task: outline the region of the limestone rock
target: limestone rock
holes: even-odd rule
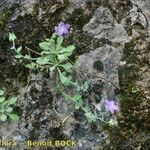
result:
[[[85,31],[89,34],[95,38],[101,39],[102,38],[108,39],[109,41],[119,43],[124,43],[128,41],[128,36],[126,32],[126,31],[122,25],[117,23],[117,22],[112,15],[109,9],[101,6],[95,12],[92,18],[89,23],[84,26],[83,29]]]

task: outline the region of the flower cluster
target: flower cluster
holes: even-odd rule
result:
[[[115,104],[115,101],[111,100],[105,100],[105,108],[111,112],[113,115],[114,113],[119,111],[119,109],[118,105]]]
[[[66,23],[66,25],[64,22],[60,22],[58,26],[55,27],[55,30],[58,36],[67,35],[69,34],[70,29],[70,25]]]

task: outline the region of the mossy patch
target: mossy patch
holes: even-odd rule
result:
[[[6,26],[8,22],[9,17],[11,16],[11,12],[10,9],[7,8],[3,9],[3,11],[0,21],[0,32],[2,37],[2,33],[6,32]]]
[[[143,119],[139,119],[139,116],[137,116],[133,113],[136,111],[138,111],[138,107],[137,106],[145,99],[143,91],[139,90],[136,84],[136,82],[140,80],[141,76],[139,74],[139,70],[142,65],[143,65],[137,56],[138,54],[138,52],[134,50],[134,47],[136,43],[137,38],[136,40],[132,41],[128,44],[127,43],[124,49],[124,55],[123,60],[126,60],[128,64],[119,68],[120,81],[120,85],[123,92],[122,91],[121,98],[122,98],[121,105],[122,106],[121,109],[124,116],[127,119],[126,122],[130,123],[129,128],[131,124],[133,124],[138,127],[137,128],[141,127],[140,128],[144,125],[144,121]],[[146,130],[146,128],[143,128],[143,130]],[[138,90],[135,90],[136,89]]]
[[[137,148],[141,146],[139,145],[143,145],[143,149],[147,147],[147,138],[142,137],[142,139],[140,134],[143,133],[144,137],[149,131],[148,122],[148,117],[147,112],[145,107],[141,108],[141,103],[145,101],[146,101],[145,95],[144,95],[143,91],[138,88],[137,84],[137,80],[138,82],[141,78],[141,77],[139,73],[140,68],[143,64],[141,60],[139,59],[137,50],[136,52],[134,48],[138,39],[139,38],[137,38],[126,44],[123,51],[124,51],[124,55],[123,56],[122,61],[126,61],[127,64],[119,67],[119,81],[121,89],[120,95],[121,99],[121,106],[120,104],[121,110],[121,114],[118,118],[119,124],[119,128],[114,129],[110,130],[109,128],[110,137],[112,142],[112,148],[123,149],[123,150],[128,149],[132,149],[132,147]]]
[[[113,0],[108,0],[108,4],[107,4],[109,9],[111,10],[113,15],[117,20],[119,22],[128,15],[128,13],[132,6],[132,4],[130,0],[119,0],[114,2]]]

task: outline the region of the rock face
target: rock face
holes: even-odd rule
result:
[[[71,149],[76,150],[97,150],[118,149],[122,150],[131,149],[141,149],[146,150],[150,149],[149,141],[150,133],[149,134],[150,122],[149,118],[150,112],[150,1],[148,0],[63,0],[48,1],[28,0],[17,1],[9,0],[0,1],[0,69],[0,83],[1,87],[6,88],[10,95],[20,95],[16,109],[20,114],[21,118],[18,123],[12,122],[1,123],[0,136],[1,140],[14,140],[19,143],[15,150],[23,150],[27,148],[24,142],[28,140],[36,141],[57,140],[71,139],[77,141],[77,145]],[[66,101],[51,88],[55,86],[53,81],[47,75],[33,72],[32,73],[14,59],[7,37],[8,32],[13,31],[18,35],[18,45],[26,45],[31,48],[38,49],[38,43],[46,37],[49,37],[52,33],[55,26],[62,20],[69,22],[73,28],[70,36],[66,38],[65,44],[75,44],[77,48],[73,61],[75,61],[75,70],[82,70],[83,74],[88,78],[90,83],[92,100],[91,104],[98,109],[101,100],[105,99],[115,99],[120,106],[120,113],[118,116],[118,127],[113,128],[103,127],[99,122],[88,124],[82,111],[75,110],[72,102]],[[60,149],[70,150],[70,147],[61,147]],[[36,150],[41,149],[36,147]],[[10,149],[8,148],[0,148],[3,149]]]
[[[138,1],[134,0],[131,0],[131,1],[133,4],[133,6],[139,8],[139,12],[137,9],[136,12],[137,12],[135,16],[133,17],[138,19],[137,20],[144,26],[144,27],[148,29],[147,32],[148,30],[149,36],[150,38],[150,4],[148,0],[143,1],[141,0],[136,0]]]
[[[122,44],[126,42],[128,38],[128,36],[123,26],[123,25],[117,23],[117,22],[112,15],[109,9],[101,6],[102,7],[97,8],[97,10],[95,11],[93,16],[89,23],[84,26],[83,30],[87,32],[89,34],[93,36],[94,38],[101,39],[103,38],[108,40],[114,43],[120,43]]]
[[[89,53],[86,53],[80,56],[79,57],[76,63],[76,68],[77,68],[81,69],[84,73],[85,74],[89,75],[89,79],[93,81],[90,82],[95,83],[97,83],[97,81],[102,80],[104,83],[104,91],[102,91],[102,95],[103,95],[101,98],[103,97],[105,99],[117,99],[115,92],[115,90],[119,89],[118,74],[118,73],[117,69],[120,63],[121,57],[122,55],[120,50],[112,46],[106,45],[102,46],[104,47],[100,47]],[[100,100],[100,96],[99,99]]]

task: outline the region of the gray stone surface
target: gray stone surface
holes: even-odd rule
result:
[[[108,45],[104,45],[103,47],[100,47],[95,50],[88,53],[86,53],[80,56],[77,61],[75,67],[83,71],[85,75],[89,75],[89,79],[91,80],[91,83],[97,83],[95,82],[101,79],[105,84],[102,94],[103,99],[116,99],[114,91],[118,86],[119,89],[118,77],[118,73],[117,69],[120,63],[122,56],[121,50],[118,49]],[[94,67],[94,63],[98,61],[101,61],[104,69],[101,71],[100,71],[95,68]]]
[[[112,42],[115,43],[113,42],[119,43],[123,43],[127,42],[128,38],[128,36],[124,28],[121,24],[118,24],[112,15],[109,9],[108,8],[100,7],[94,12],[94,14],[92,18],[89,23],[84,26],[83,30],[86,31],[87,31],[87,33],[91,35],[95,38],[102,39],[102,38],[107,39]]]
[[[149,34],[149,38],[150,36],[150,4],[149,0],[131,0],[131,3],[132,1],[134,8],[135,6],[139,8],[140,10],[138,13],[140,13],[138,17],[140,17],[137,19],[141,21],[140,22],[142,21],[143,23],[142,24],[146,27],[147,27],[148,30],[147,30]],[[134,16],[136,19],[137,15],[137,14]]]

